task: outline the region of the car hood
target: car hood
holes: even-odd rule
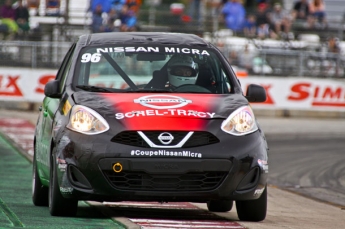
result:
[[[124,125],[126,129],[133,130],[153,130],[157,129],[182,130],[203,130],[209,121],[215,119],[226,119],[234,110],[249,103],[242,95],[234,94],[225,95],[205,94],[187,94],[183,93],[175,94],[168,93],[164,94],[158,93],[99,93],[80,91],[73,94],[76,104],[83,105],[95,110],[104,117],[107,121],[116,120]]]

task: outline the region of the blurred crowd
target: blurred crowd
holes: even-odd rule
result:
[[[142,2],[141,0],[90,0],[90,10],[92,13],[92,33],[103,32],[112,32],[133,31],[137,31],[137,16],[141,6]]]
[[[30,30],[29,21],[29,14],[28,9],[27,7],[23,5],[23,1],[22,0],[18,0],[15,5],[13,5],[12,0],[5,0],[5,2],[0,7],[0,32],[4,35],[3,39],[11,39],[17,36],[19,36],[23,35],[29,31]]]
[[[244,34],[244,36],[251,38],[256,38],[291,39],[295,38],[291,30],[292,24],[297,23],[307,28],[327,28],[327,23],[325,9],[325,2],[322,0],[300,0],[294,1],[293,8],[290,10],[285,9],[280,2],[267,0],[256,0],[254,11],[247,12],[242,0],[227,0],[222,2],[219,10],[221,19],[224,24],[236,34]]]
[[[29,21],[31,16],[60,16],[60,0],[45,0],[44,10],[45,9],[44,15],[39,14],[41,0],[4,0],[0,2],[0,29],[1,39],[6,40],[25,38],[31,29]],[[137,17],[142,1],[140,0],[90,0],[89,4],[90,8],[88,10],[92,15],[92,20],[91,29],[93,33],[100,32],[123,31],[137,31]]]
[[[215,16],[220,24],[231,30],[236,35],[242,35],[249,38],[258,38],[263,39],[267,38],[292,40],[294,36],[292,29],[292,24],[298,24],[308,28],[327,28],[327,16],[325,12],[325,4],[324,0],[294,0],[292,9],[286,9],[281,3],[284,1],[274,0],[182,0],[188,9],[184,16],[183,20],[193,26],[201,26],[205,22],[203,18],[202,5],[207,5],[208,9],[212,11],[211,14]],[[92,16],[92,22],[90,27],[92,32],[133,31],[139,30],[138,16],[142,5],[145,0],[89,0],[89,7],[88,11]],[[0,0],[3,3],[0,6],[0,32],[9,38],[26,34],[30,29],[29,19],[30,15],[38,16],[38,11],[41,0]],[[45,0],[45,16],[58,16],[60,13],[60,0]],[[37,9],[36,14],[31,14],[31,9]]]

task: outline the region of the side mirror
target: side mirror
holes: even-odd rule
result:
[[[246,96],[247,100],[250,102],[265,102],[266,100],[266,93],[265,89],[261,86],[260,85],[250,84],[247,89]]]
[[[59,90],[60,86],[60,81],[56,80],[52,80],[54,81],[50,81],[45,85],[44,92],[45,96],[52,98],[60,98],[61,96],[61,94]]]

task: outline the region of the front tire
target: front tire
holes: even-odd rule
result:
[[[207,202],[207,207],[209,211],[214,212],[227,212],[231,210],[233,206],[233,201],[231,200],[212,200]]]
[[[35,153],[33,162],[32,181],[32,200],[35,206],[48,206],[48,187],[44,186],[43,185],[39,177],[37,166],[36,155],[36,151]]]
[[[238,216],[241,221],[251,221],[256,222],[264,220],[266,218],[267,206],[267,187],[266,185],[265,189],[259,198],[254,200],[240,201],[236,201],[236,207]]]
[[[49,210],[51,215],[54,216],[75,216],[77,212],[78,204],[78,200],[72,199],[68,199],[63,197],[60,191],[57,174],[56,164],[54,160],[54,157],[52,156],[50,173],[49,196]]]

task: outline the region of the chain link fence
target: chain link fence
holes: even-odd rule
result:
[[[282,76],[311,77],[344,78],[345,59],[342,54],[329,53],[324,51],[298,50],[287,49],[283,47],[273,48],[263,47],[253,43],[247,57],[243,61],[241,59],[247,44],[243,45],[233,45],[227,45],[219,47],[226,57],[235,56],[231,59],[229,58],[230,63],[235,66],[241,68],[247,68],[249,75],[264,76]],[[39,42],[17,41],[0,42],[0,67],[18,67],[39,68],[58,69],[72,42]]]

